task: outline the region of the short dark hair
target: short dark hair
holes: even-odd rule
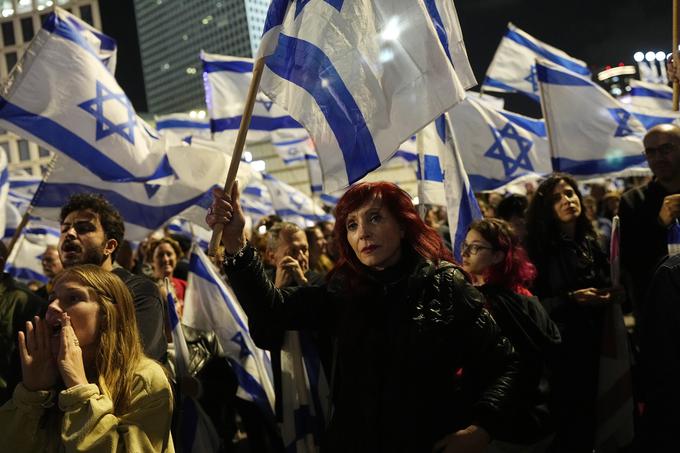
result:
[[[100,194],[92,193],[79,193],[71,196],[67,202],[62,208],[60,214],[60,224],[64,222],[65,218],[71,213],[77,211],[90,210],[98,215],[107,240],[111,239],[115,239],[118,244],[111,255],[112,262],[115,260],[118,250],[124,239],[125,231],[124,222],[122,217],[115,207]]]
[[[520,217],[524,218],[529,203],[526,196],[518,194],[513,194],[504,198],[498,205],[496,209],[496,214],[498,218],[508,221],[515,217]]]

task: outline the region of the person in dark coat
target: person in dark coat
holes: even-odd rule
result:
[[[603,331],[603,308],[606,304],[623,302],[625,292],[620,288],[611,288],[609,281],[609,264],[582,206],[582,196],[574,179],[567,174],[555,173],[542,182],[530,204],[527,214],[527,248],[531,259],[538,269],[538,275],[532,289],[559,328],[562,341],[555,358],[552,386],[552,409],[557,429],[551,452],[592,453],[595,444],[596,410],[600,355]]]
[[[322,445],[326,452],[413,452],[436,451],[468,453],[485,451],[491,438],[505,425],[516,387],[517,359],[512,347],[483,306],[483,297],[469,282],[435,231],[425,225],[419,217],[408,194],[391,182],[356,184],[344,194],[337,206],[334,234],[341,256],[325,285],[278,290],[264,275],[262,264],[253,247],[247,244],[243,231],[245,223],[236,184],[229,197],[217,188],[206,220],[211,229],[218,222],[225,225],[222,240],[226,255],[224,269],[252,325],[270,325],[275,328],[320,330],[331,333],[337,340],[333,401],[335,409]]]

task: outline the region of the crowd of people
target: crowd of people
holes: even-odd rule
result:
[[[269,351],[276,401],[273,421],[236,395],[237,379],[214,332],[183,326],[191,360],[187,376],[179,376],[173,360],[177,352],[170,333],[170,317],[182,320],[192,238],[160,231],[134,249],[124,239],[124,222],[117,210],[99,194],[75,194],[61,210],[59,245],[47,247],[41,260],[49,283],[30,289],[3,273],[0,284],[0,438],[10,451],[133,451],[164,452],[184,449],[178,394],[194,396],[210,419],[219,439],[219,451],[286,452],[278,427],[283,421],[282,347],[293,332],[314,346],[330,386],[332,413],[318,441],[323,452],[538,452],[565,453],[675,451],[674,428],[679,425],[680,327],[680,259],[670,247],[668,236],[680,225],[680,127],[671,125],[654,126],[643,139],[652,179],[624,178],[608,185],[579,183],[567,173],[547,174],[537,186],[527,183],[522,194],[485,193],[477,196],[484,217],[468,226],[459,263],[453,256],[445,210],[434,206],[422,217],[406,192],[389,182],[359,183],[346,190],[334,210],[335,222],[322,222],[306,229],[271,215],[247,230],[236,183],[229,195],[215,188],[206,221],[210,228],[223,224],[221,257],[217,265],[247,314],[254,344]],[[614,341],[606,322],[613,306],[626,313],[626,338],[633,360],[612,395],[601,395],[602,351]],[[634,401],[629,445],[615,445],[600,437],[604,405],[629,389]],[[612,278],[609,250],[614,216],[621,222],[621,278]],[[0,242],[0,265],[7,259],[7,248]],[[176,313],[168,313],[168,297],[175,301]]]

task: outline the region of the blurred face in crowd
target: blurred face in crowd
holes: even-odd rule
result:
[[[62,223],[59,244],[59,254],[63,267],[67,268],[79,264],[93,264],[101,266],[104,262],[113,252],[118,245],[115,239],[107,239],[98,215],[90,210],[80,210],[69,213]]]
[[[309,269],[309,248],[306,236],[303,230],[299,230],[293,233],[287,232],[282,232],[279,238],[279,242],[278,246],[273,252],[273,260],[274,264],[279,263],[284,257],[289,256],[295,259],[299,264],[303,272],[307,272]]]
[[[665,125],[654,127],[644,138],[645,153],[648,164],[653,173],[661,183],[671,183],[680,179],[680,130],[677,126]]]
[[[311,236],[312,238],[311,242],[309,243],[310,253],[316,256],[327,253],[327,243],[326,239],[323,233],[320,228],[316,227],[311,230],[312,232]]]
[[[348,215],[346,220],[347,240],[360,262],[366,266],[377,270],[381,270],[398,263],[401,256],[401,241],[404,236],[404,231],[390,211],[384,207],[379,199],[374,199]]]
[[[173,247],[168,243],[163,242],[156,247],[153,254],[153,263],[152,263],[154,274],[157,278],[171,277],[177,263],[177,255]]]
[[[46,249],[42,257],[41,262],[44,274],[50,279],[51,279],[58,273],[63,269],[58,250],[56,246],[50,245]]]
[[[597,201],[592,196],[588,196],[583,198],[583,206],[584,206],[587,218],[592,221],[597,219]]]
[[[555,217],[561,224],[574,224],[580,215],[581,213],[581,204],[577,194],[573,187],[564,180],[560,180],[553,190],[552,197]]]
[[[503,260],[504,256],[503,252],[494,249],[492,245],[476,230],[470,230],[467,234],[461,250],[463,265],[464,270],[473,276],[475,283],[484,283],[484,278],[483,276],[487,269]]]

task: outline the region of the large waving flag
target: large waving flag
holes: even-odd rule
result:
[[[527,95],[538,102],[539,98],[539,86],[536,71],[536,59],[543,59],[570,71],[587,77],[591,74],[586,63],[570,56],[561,50],[540,41],[510,23],[508,29],[501,42],[487,71],[486,77],[483,83],[483,89],[488,91],[509,92],[520,92]]]
[[[211,54],[202,51],[201,55],[204,71],[204,85],[210,120],[211,131],[215,134],[224,134],[235,137],[240,125],[245,106],[246,97],[252,77],[253,67],[253,59]],[[270,139],[270,132],[278,129],[301,128],[301,125],[264,95],[259,93],[255,103],[247,137],[248,142],[257,142]]]
[[[646,162],[643,152],[642,138],[646,131],[645,127],[625,106],[588,78],[583,77],[544,61],[540,61],[536,63],[541,90],[542,102],[551,142],[553,167],[557,171],[566,172],[577,176],[592,175],[600,175],[617,172]]]
[[[673,90],[666,85],[635,80],[631,80],[630,84],[631,88],[630,96],[633,106],[638,107],[666,110],[672,110],[672,104]]]
[[[49,225],[37,219],[29,222],[20,235],[9,257],[5,266],[5,271],[17,279],[24,281],[38,281],[44,283],[48,282],[48,277],[44,275],[41,262],[43,254],[47,245],[57,245],[60,233],[58,228]]]
[[[181,138],[189,136],[203,137],[209,139],[211,134],[210,131],[210,124],[209,120],[195,117],[187,113],[175,113],[166,115],[159,115],[155,117],[156,123],[156,129],[161,136],[167,133],[171,133]]]
[[[130,102],[103,61],[101,49],[93,48],[89,32],[83,35],[73,15],[57,7],[38,32],[4,88],[0,100],[0,124],[8,130],[79,162],[104,181],[146,181],[169,176],[173,173],[164,151],[164,142],[158,139],[154,131],[137,116]]]
[[[309,197],[297,189],[277,179],[269,174],[264,174],[263,182],[269,192],[275,213],[281,217],[286,221],[294,223],[303,228],[310,226],[317,222],[327,220],[333,220],[332,215],[328,214]]]
[[[444,121],[440,120],[441,124],[438,128],[438,133],[444,134],[446,147],[442,149],[441,160],[444,172],[444,183],[447,205],[447,213],[454,256],[458,261],[462,262],[461,249],[469,226],[474,220],[481,219],[482,215],[459,153],[456,138],[452,132],[451,122],[447,114],[443,115]]]
[[[256,347],[249,333],[247,318],[230,287],[224,283],[206,255],[195,246],[191,255],[187,290],[185,296],[183,322],[193,328],[214,331],[223,350],[236,375],[239,386],[237,392],[238,397],[255,403],[264,413],[273,418],[274,404],[274,391],[271,379],[271,366],[264,351]]]
[[[552,168],[549,144],[544,121],[526,117],[503,110],[499,110],[487,107],[469,97],[449,112],[456,140],[459,146],[458,150],[474,190],[479,191],[496,189],[520,177],[527,175],[552,173]]]
[[[401,143],[464,97],[464,89],[442,45],[424,2],[409,0],[327,0],[305,1],[273,0],[270,6],[257,58],[266,58],[260,88],[308,129],[316,145],[324,177],[324,190],[333,192],[358,180],[392,156]]]
[[[445,119],[443,114],[435,121],[418,132],[417,142],[420,146],[418,157],[416,173],[416,177],[418,184],[418,196],[420,204],[426,204],[443,206],[447,206],[444,184],[444,173],[441,166],[441,157],[446,151],[446,140]]]

